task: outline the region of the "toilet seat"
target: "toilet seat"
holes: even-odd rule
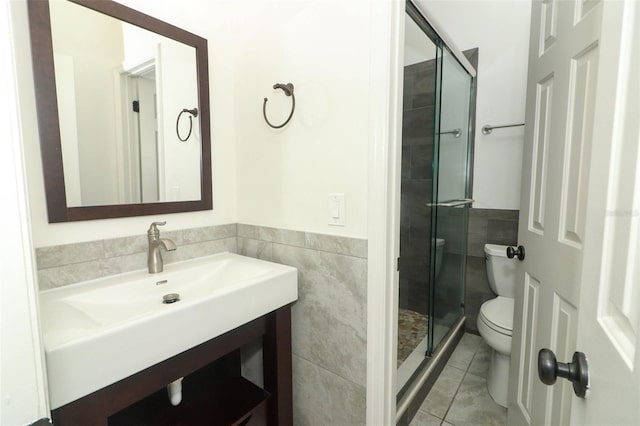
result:
[[[511,337],[513,328],[514,303],[514,299],[501,296],[497,297],[482,304],[480,311],[480,318],[486,325],[494,331],[503,335]]]

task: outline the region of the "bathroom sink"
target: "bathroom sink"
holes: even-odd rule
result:
[[[229,253],[213,255],[165,265],[163,273],[149,274],[146,269],[40,292],[40,310],[46,357],[51,407],[57,408],[251,321],[296,300],[297,296],[297,272],[295,268]],[[180,299],[172,303],[163,303],[163,295],[178,294]]]

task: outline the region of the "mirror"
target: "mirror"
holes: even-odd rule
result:
[[[70,0],[29,0],[29,14],[37,108],[49,222],[58,222],[204,210],[212,209],[207,47],[205,39],[112,1]]]

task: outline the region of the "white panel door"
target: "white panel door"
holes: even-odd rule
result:
[[[575,425],[640,425],[640,353],[638,349],[640,328],[640,26],[640,3],[636,0],[605,1],[603,5],[602,33],[600,47],[601,57],[597,89],[591,171],[587,205],[588,212],[586,224],[587,231],[583,259],[577,349],[587,355],[590,373],[590,388],[585,399],[573,398],[571,423]]]
[[[570,0],[533,0],[531,30],[521,205],[519,227],[519,243],[527,249],[524,261],[519,262],[515,309],[510,381],[509,424],[562,425],[570,422],[573,393],[571,383],[562,380],[552,387],[544,385],[538,378],[537,365],[538,351],[543,347],[554,351],[559,361],[569,361],[575,350],[579,310],[581,264],[586,238],[587,195],[590,173],[596,86],[598,80],[602,3],[598,1]]]
[[[143,77],[137,77],[136,80],[138,92],[139,111],[136,115],[138,120],[140,160],[141,202],[144,203],[156,202],[160,201],[159,192],[158,157],[158,135],[156,99],[156,80]]]
[[[636,349],[640,320],[640,116],[640,6],[637,1],[544,0],[533,4],[527,107],[527,122],[519,242],[526,247],[526,258],[519,266],[520,285],[517,292],[511,369],[509,424],[582,425],[640,425],[640,355]],[[575,397],[570,381],[561,379],[553,386],[543,385],[538,378],[537,358],[540,348],[553,349],[559,362],[570,362],[574,350],[585,352],[591,376],[586,398]]]

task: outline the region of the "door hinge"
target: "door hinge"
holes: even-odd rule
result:
[[[398,257],[397,260],[397,271],[400,271],[400,257]]]
[[[134,100],[132,103],[132,110],[137,113],[139,113],[140,109],[138,108],[140,107],[139,102],[138,100]]]

